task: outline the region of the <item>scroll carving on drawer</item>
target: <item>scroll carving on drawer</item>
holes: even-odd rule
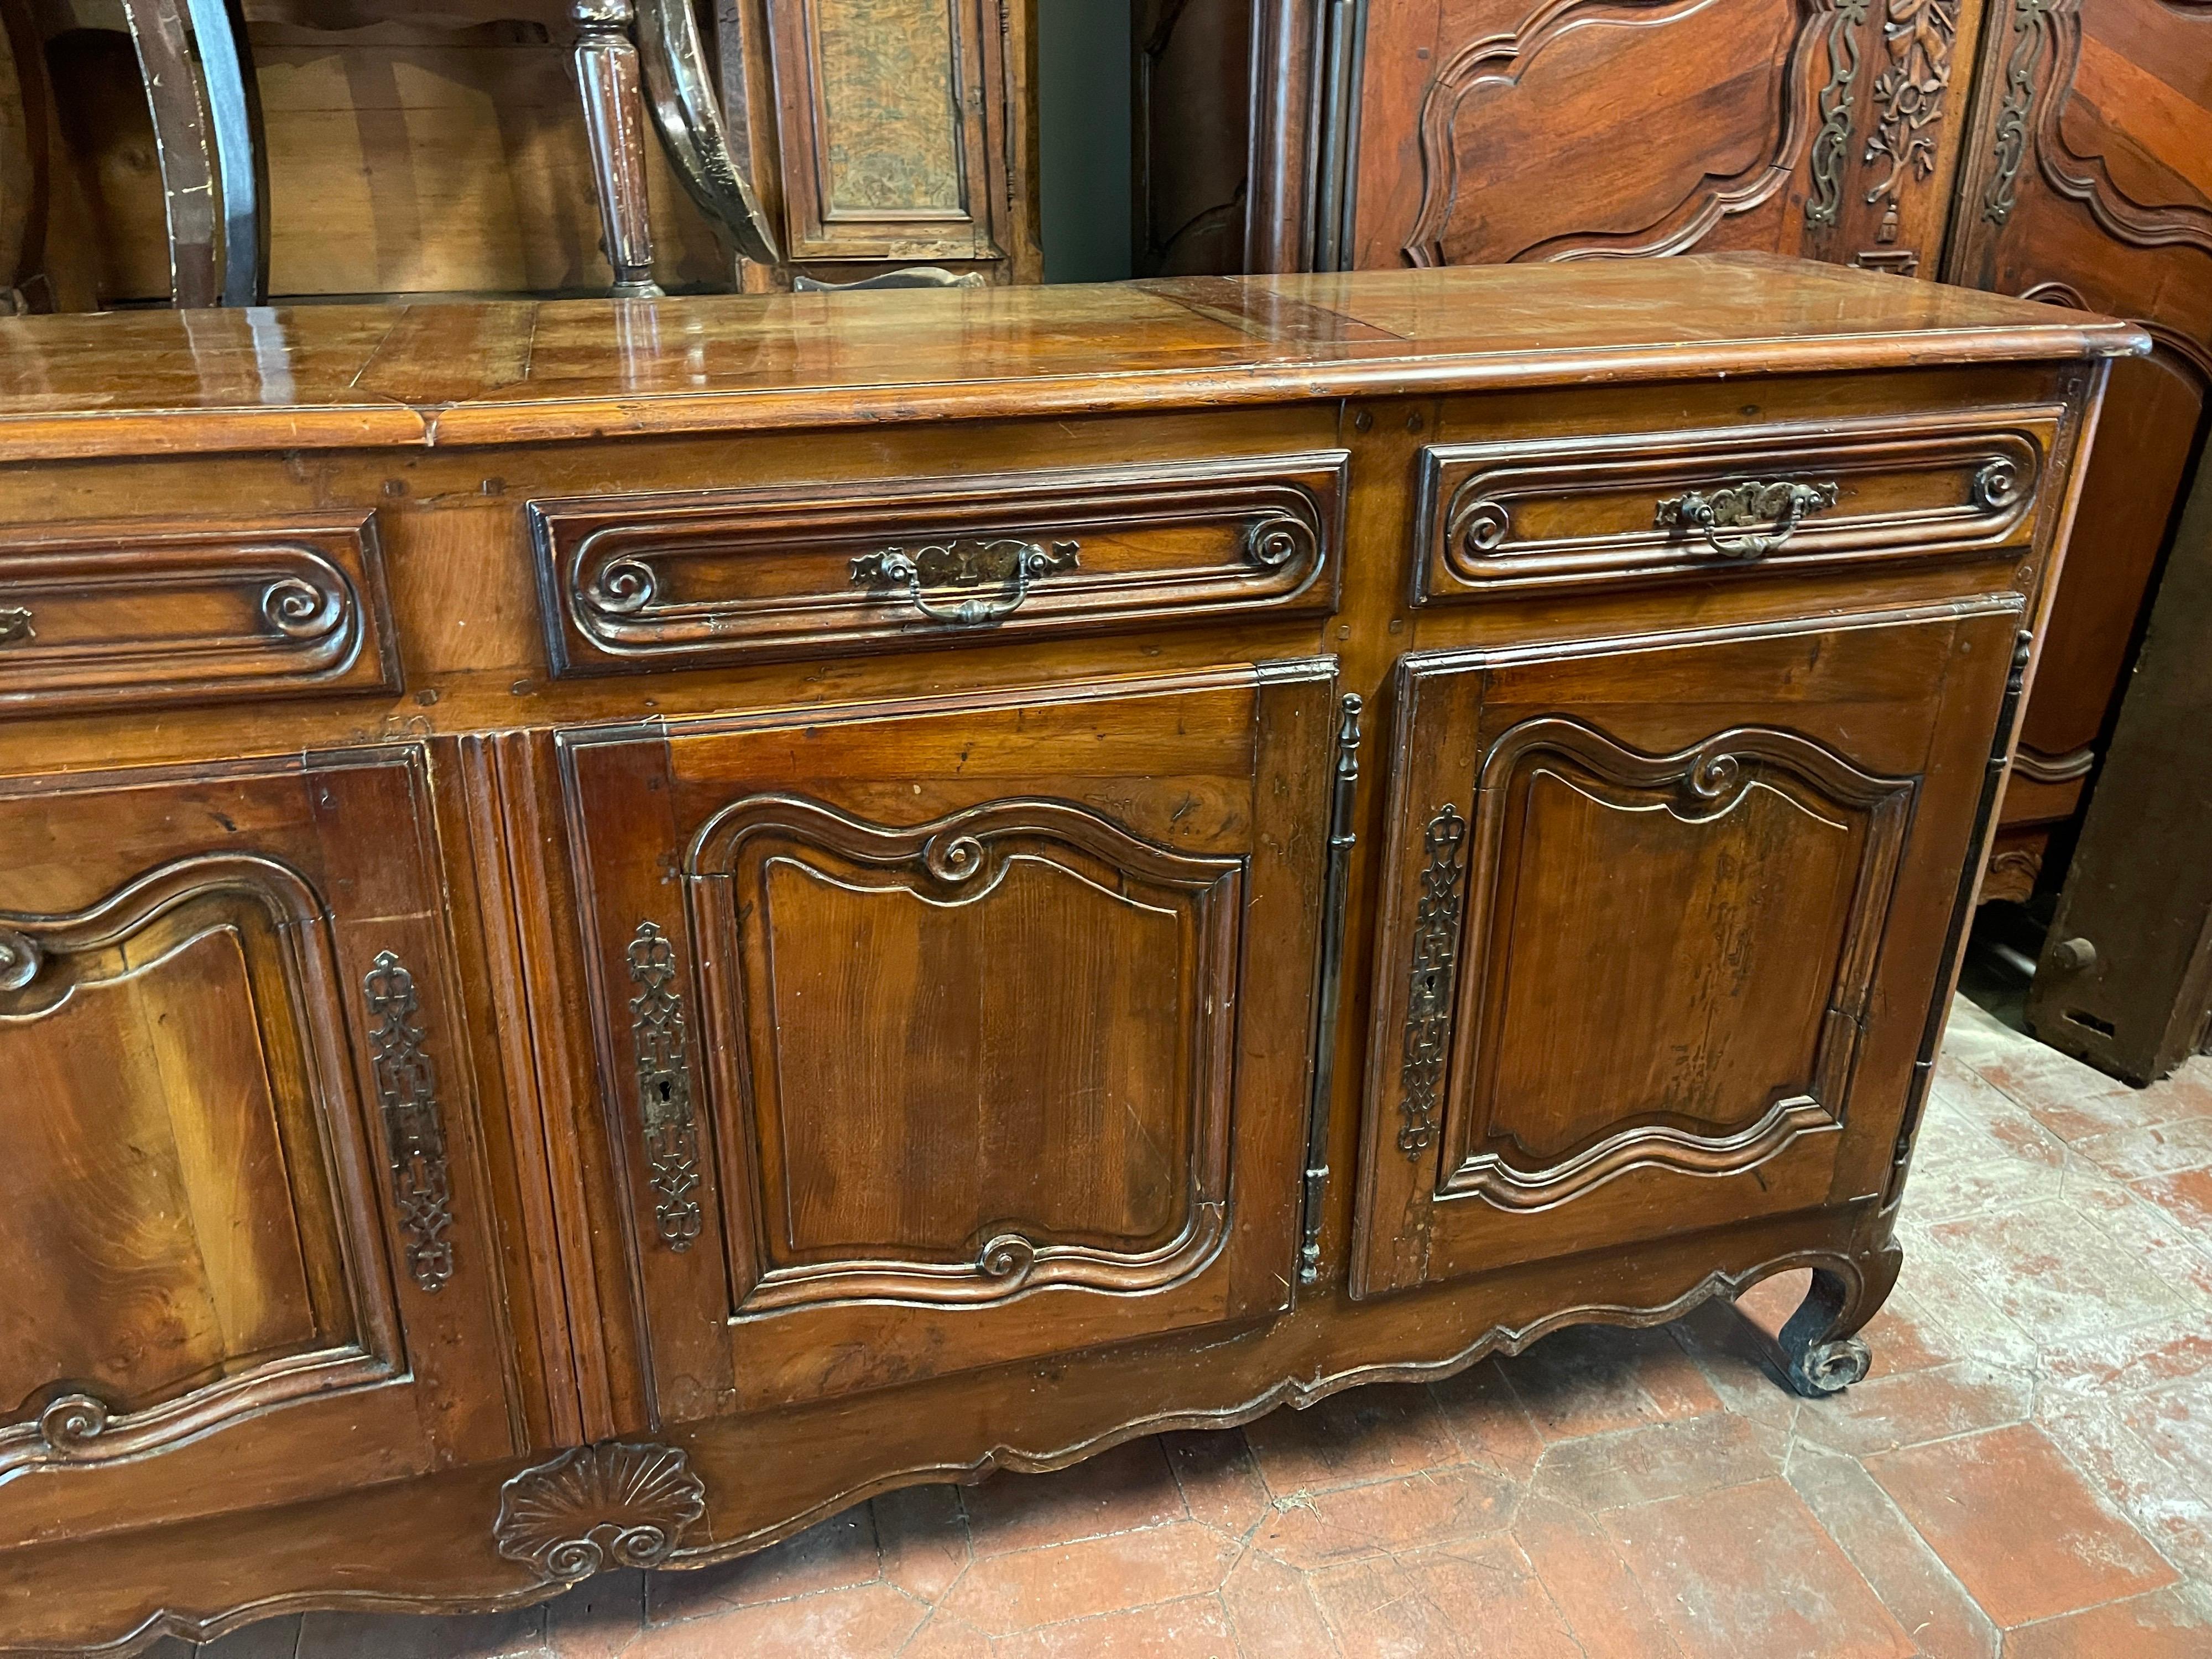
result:
[[[1003,799],[910,829],[875,825],[806,799],[769,795],[733,802],[702,830],[694,847],[696,922],[715,947],[702,969],[714,1053],[741,1068],[730,1097],[750,1100],[762,1215],[773,1218],[757,1261],[749,1240],[737,1245],[739,1316],[860,1297],[951,1305],[994,1301],[1050,1285],[1135,1293],[1177,1282],[1212,1257],[1226,1231],[1237,943],[1244,860],[1170,852],[1084,807],[1051,800]],[[934,1162],[953,1153],[947,1111],[957,1100],[975,1144],[997,1154],[960,1180]],[[975,1076],[962,1048],[924,1040],[939,1024],[972,1030],[991,1055]],[[1067,1186],[1039,1182],[1039,1162],[1095,1170],[1099,1179]],[[826,1177],[840,1166],[909,1172],[905,1181]],[[814,1000],[836,994],[848,1021],[823,1021]],[[820,1109],[825,1101],[870,1103],[834,1121]],[[856,942],[872,971],[850,973]],[[1071,1024],[1094,1033],[1070,1047]]]
[[[530,504],[552,665],[563,675],[694,666],[878,650],[1014,635],[1101,630],[1234,615],[1327,613],[1336,605],[1346,453],[1331,453],[848,484],[791,484],[744,490],[539,500]]]
[[[392,691],[400,685],[398,654],[373,515],[353,518],[276,516],[198,529],[142,523],[72,523],[0,529],[0,708],[49,710]]]
[[[1912,421],[1758,426],[1729,433],[1668,433],[1429,447],[1424,452],[1415,604],[1531,589],[1705,577],[1761,566],[1814,568],[1874,560],[1945,556],[2014,557],[2031,543],[2045,462],[2057,439],[2057,409],[2036,408]]]

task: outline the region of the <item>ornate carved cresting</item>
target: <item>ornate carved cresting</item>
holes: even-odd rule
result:
[[[1868,16],[1869,0],[1832,0],[1826,8],[1826,40],[1828,76],[1818,99],[1821,124],[1813,143],[1808,170],[1812,187],[1805,206],[1806,219],[1814,225],[1832,225],[1836,222],[1841,198],[1841,185],[1856,100],[1856,84],[1862,65],[1860,35]]]
[[[2028,152],[2039,61],[2050,28],[2054,0],[2013,0],[2012,27],[2014,40],[2005,68],[2003,93],[1993,138],[1995,163],[1983,193],[1983,218],[2001,226],[2006,222],[2016,201],[2017,176]]]
[[[549,1582],[574,1582],[613,1568],[647,1569],[665,1563],[686,1529],[706,1513],[705,1487],[680,1449],[608,1441],[576,1449],[512,1477],[503,1486],[493,1535],[500,1555],[530,1565]]]
[[[423,1291],[435,1294],[451,1279],[455,1265],[449,1174],[445,1135],[433,1061],[424,1048],[425,1032],[417,1022],[419,1005],[412,975],[394,954],[387,950],[376,957],[362,987],[372,1024],[370,1045],[392,1184],[410,1276]]]
[[[1435,1144],[1449,1052],[1463,909],[1462,885],[1468,824],[1455,805],[1446,804],[1430,818],[1425,830],[1419,897],[1411,944],[1408,1001],[1403,1032],[1399,1150],[1415,1158]]]
[[[702,1232],[702,1213],[696,1194],[700,1184],[699,1139],[692,1103],[684,1012],[673,944],[658,926],[650,920],[641,923],[626,951],[630,977],[640,990],[630,1004],[641,1132],[647,1159],[647,1179],[656,1196],[655,1222],[659,1237],[672,1251],[686,1251]]]
[[[1883,205],[1877,240],[1884,245],[1896,241],[1899,232],[1899,193],[1905,174],[1923,181],[1932,176],[1936,164],[1936,134],[1951,75],[1959,0],[1887,0],[1883,32],[1890,64],[1872,83],[1878,122],[1867,142],[1863,161],[1887,169],[1865,195],[1867,204]]]

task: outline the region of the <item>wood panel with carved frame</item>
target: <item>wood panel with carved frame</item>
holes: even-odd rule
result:
[[[1448,0],[1441,5],[1370,0],[1360,95],[1345,118],[1357,131],[1347,264],[1367,267],[1679,253],[1694,248],[1759,247],[1912,275],[1936,264],[1960,147],[1953,71],[1972,62],[1982,10],[1979,0]]]
[[[620,1157],[657,1417],[673,1422],[1280,1311],[1295,1264],[1334,672],[1327,659],[775,716],[576,730],[560,738],[604,1077],[616,1080],[603,1111]]]
[[[1526,1261],[1881,1194],[1918,1054],[1917,1024],[1874,1014],[1929,1001],[2022,616],[2021,599],[2005,594],[1926,612],[1826,624],[1757,625],[1656,641],[1417,653],[1401,660],[1375,982],[1352,1288],[1363,1297]]]
[[[284,1503],[515,1449],[465,1040],[455,1014],[423,755],[411,747],[314,754],[290,760],[0,781],[0,1065],[25,1105],[0,1122],[0,1244],[15,1261],[0,1316],[0,1538],[16,1544],[68,1529],[184,1518],[254,1500]]]

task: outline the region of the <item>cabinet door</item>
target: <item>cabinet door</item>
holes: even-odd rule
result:
[[[2017,0],[1992,13],[1944,280],[2142,321],[2154,339],[2150,356],[2114,362],[2008,789],[1985,896],[2027,898],[2035,887],[2052,834],[2077,817],[2125,682],[2154,575],[2171,547],[2179,505],[2203,452],[2203,418],[2212,397],[2212,7],[2147,0]]]
[[[1931,615],[1686,635],[1668,643],[1419,653],[1401,661],[1373,1004],[1354,1289],[1363,1295],[1759,1216],[1881,1195],[1887,1188],[2020,633],[2021,601],[2007,595]]]
[[[1934,271],[1957,161],[1964,94],[1984,8],[1978,0],[1370,0],[1364,56],[1350,264],[1373,268],[1756,248],[1910,274]]]
[[[1294,1272],[1334,665],[1310,663],[804,713],[569,732],[561,742],[605,1090],[605,1116],[625,1176],[652,1382],[662,1420],[833,1394],[1282,1310]]]
[[[301,1499],[513,1449],[477,1133],[444,932],[425,773],[418,750],[397,749],[216,767],[0,782],[0,1543]]]

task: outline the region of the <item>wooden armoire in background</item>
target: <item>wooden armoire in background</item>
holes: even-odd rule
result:
[[[30,311],[430,295],[546,295],[784,288],[861,281],[1004,283],[1039,277],[1030,68],[1035,0],[727,0],[702,12],[674,0],[0,0],[0,297]]]
[[[2045,658],[2033,688],[1984,896],[2023,898],[2058,884],[2185,485],[2202,449],[2212,366],[2212,3],[2197,0],[1136,0],[1137,258],[1160,273],[1581,259],[1753,247],[1946,281],[2136,319],[2149,325],[2156,352],[2118,368]],[[1207,76],[1245,92],[1223,110],[1186,95]]]

